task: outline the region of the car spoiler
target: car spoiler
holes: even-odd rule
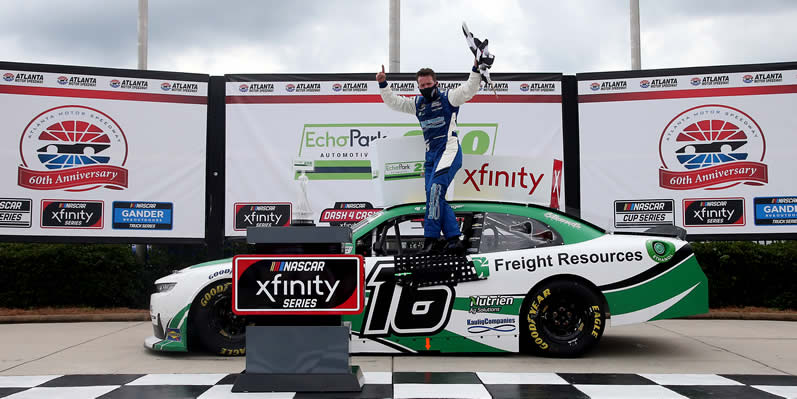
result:
[[[656,226],[648,229],[643,232],[618,232],[616,231],[612,234],[619,235],[631,235],[654,236],[667,236],[677,238],[681,240],[685,240],[687,232],[684,228],[672,225],[667,225],[665,226]]]

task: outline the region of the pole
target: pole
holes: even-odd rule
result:
[[[138,70],[146,70],[147,68],[148,35],[148,0],[138,0]]]
[[[631,59],[631,66],[632,70],[637,70],[641,69],[641,56],[640,33],[640,23],[639,4],[639,0],[630,0],[630,25]]]
[[[388,72],[395,73],[400,72],[400,0],[389,0],[389,67]]]
[[[148,27],[148,0],[138,0],[138,70],[147,70],[147,57]],[[133,244],[134,252],[137,259],[142,262],[146,262],[147,259],[148,245],[143,243],[139,244]]]

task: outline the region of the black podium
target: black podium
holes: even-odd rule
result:
[[[246,370],[237,377],[231,392],[361,392],[365,379],[359,366],[351,366],[349,349],[350,339],[349,328],[341,325],[340,315],[312,309],[286,309],[272,308],[267,314],[258,325],[246,327]],[[274,275],[279,274],[284,279],[321,275],[329,279],[331,264],[342,257],[344,243],[351,243],[351,230],[347,227],[286,226],[280,227],[248,228],[247,242],[255,245],[256,255],[246,255],[234,259],[233,309],[237,313],[251,310],[240,309],[252,302],[252,289],[245,294],[247,273],[258,276],[258,299],[273,307],[279,305],[276,295],[288,290],[288,281],[268,292],[268,283],[276,284],[282,282]],[[360,258],[357,278],[362,281],[362,259]],[[303,315],[300,311],[306,311],[314,315]],[[257,270],[243,269],[246,265]],[[350,299],[344,305],[352,304]],[[341,286],[351,286],[345,282]]]

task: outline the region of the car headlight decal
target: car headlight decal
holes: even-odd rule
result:
[[[160,293],[169,291],[170,290],[177,284],[173,282],[171,283],[157,283],[155,284],[156,292]]]

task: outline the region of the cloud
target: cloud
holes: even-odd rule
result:
[[[149,2],[149,69],[219,74],[230,73],[321,73],[374,72],[388,61],[388,1],[253,1],[172,0]],[[473,61],[459,27],[464,20],[478,37],[489,39],[496,57],[495,72],[582,72],[630,69],[628,0],[533,2],[519,0],[483,1],[471,0],[401,1],[401,71],[412,72],[427,65],[441,72],[466,72]],[[797,36],[797,1],[777,0],[753,4],[745,0],[701,1],[680,0],[662,1],[642,0],[640,5],[642,53],[642,66],[652,68],[787,61],[797,60],[797,45],[788,39]],[[79,0],[6,0],[0,19],[0,58],[7,61],[79,65],[134,69],[137,64],[137,1]]]

